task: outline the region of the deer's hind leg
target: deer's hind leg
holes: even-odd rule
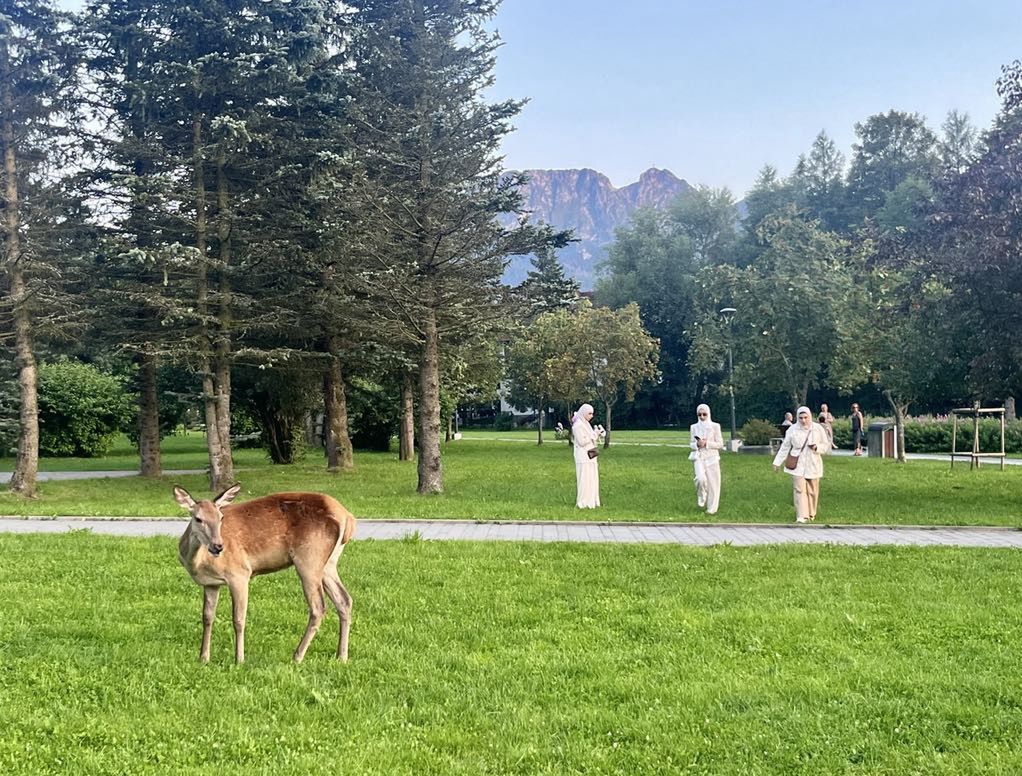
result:
[[[340,630],[336,658],[342,661],[348,661],[348,643],[351,619],[352,599],[339,577],[336,567],[328,565],[324,572],[323,587],[333,603],[338,613],[340,621]]]
[[[309,616],[306,630],[293,656],[294,662],[301,662],[322,621],[325,610],[323,594],[323,569],[321,565],[300,563],[296,558],[295,567],[298,572],[309,609]]]

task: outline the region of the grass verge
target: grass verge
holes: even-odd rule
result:
[[[172,540],[100,537],[85,533],[57,536],[0,535],[0,600],[5,601],[0,667],[0,772],[7,774],[289,773],[410,774],[822,774],[981,774],[1022,772],[1022,708],[1018,552],[995,550],[806,547],[716,548],[355,542],[344,555],[340,570],[356,601],[349,665],[333,662],[338,620],[330,614],[301,667],[288,662],[305,622],[304,603],[293,571],[253,581],[245,667],[232,666],[229,607],[223,599],[209,667],[197,664],[201,593],[177,564]]]
[[[241,451],[238,476],[246,498],[278,491],[307,490],[327,492],[342,500],[358,517],[495,519],[707,522],[707,516],[696,507],[687,449],[636,444],[613,446],[600,457],[602,509],[583,513],[575,508],[574,462],[565,443],[529,444],[491,440],[462,441],[446,445],[444,455],[445,494],[424,498],[415,494],[416,470],[414,463],[398,461],[395,454],[357,453],[355,472],[327,475],[320,456],[310,453],[301,464],[278,467],[255,458],[254,451]],[[1003,472],[991,465],[977,471],[940,462],[912,461],[903,466],[889,460],[829,456],[821,489],[819,522],[838,524],[1016,525],[1018,521],[1017,493],[1022,486],[1022,467],[1008,466]],[[171,483],[178,482],[197,494],[206,491],[205,475],[184,475],[150,480],[141,478],[41,482],[39,499],[24,500],[0,489],[0,515],[161,516],[180,514],[170,495]],[[723,490],[720,510],[712,522],[793,522],[790,477],[773,472],[769,456],[726,455],[722,460]],[[183,468],[173,456],[196,457],[194,448],[167,454],[166,468]],[[193,438],[190,446],[201,445],[201,438]]]

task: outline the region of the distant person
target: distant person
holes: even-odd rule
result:
[[[828,404],[824,403],[821,403],[818,419],[819,424],[823,426],[830,440],[832,447],[833,445],[833,425],[834,417],[829,410]]]
[[[792,477],[794,504],[797,522],[802,523],[816,519],[819,494],[819,482],[823,475],[823,462],[821,456],[829,452],[832,446],[829,436],[822,425],[813,422],[809,408],[803,405],[796,412],[797,422],[788,429],[781,447],[773,461],[774,470],[779,471],[783,463],[785,472]]]
[[[591,404],[586,403],[580,406],[573,417],[571,431],[576,473],[577,496],[576,506],[581,509],[596,508],[600,506],[598,460],[598,442],[605,433],[600,425],[595,428],[590,424],[595,411]]]
[[[858,403],[851,404],[851,427],[853,442],[855,456],[862,456],[862,445],[865,422],[864,416]]]
[[[780,423],[779,427],[782,438],[786,433],[789,427],[794,424],[794,420],[793,413],[789,412],[785,412],[784,420]]]
[[[705,508],[707,515],[715,515],[718,509],[721,485],[720,458],[720,451],[724,446],[720,424],[712,422],[710,408],[705,404],[700,404],[697,408],[697,422],[690,426],[690,445],[692,449],[689,458],[693,462],[698,507]]]

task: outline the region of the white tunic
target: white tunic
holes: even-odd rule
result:
[[[576,471],[577,493],[576,506],[580,508],[595,508],[600,506],[598,461],[597,457],[590,459],[587,453],[588,449],[597,449],[598,435],[588,422],[580,419],[572,427],[572,437],[573,449]]]
[[[783,466],[785,459],[790,452],[799,456],[797,465],[793,470],[785,469],[788,474],[809,479],[820,479],[823,475],[823,462],[821,456],[831,450],[831,440],[824,427],[814,421],[808,430],[797,423],[788,428],[781,446],[773,462],[774,466]],[[810,449],[810,445],[816,445],[816,451]]]

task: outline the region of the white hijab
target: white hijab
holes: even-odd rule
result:
[[[696,408],[697,418],[697,422],[695,425],[695,433],[702,439],[707,439],[712,431],[712,417],[709,406],[705,404],[701,404]],[[706,419],[698,418],[698,413],[705,410],[707,415]]]
[[[592,432],[592,427],[589,420],[586,416],[590,413],[594,412],[593,406],[587,403],[583,403],[576,411],[572,419],[572,426],[580,422],[584,423],[587,428]]]
[[[811,429],[813,421],[812,411],[806,406],[800,406],[797,410],[795,415],[796,423],[800,428],[805,428],[799,420],[799,416],[803,413],[807,414],[810,420],[810,424],[809,428]]]

